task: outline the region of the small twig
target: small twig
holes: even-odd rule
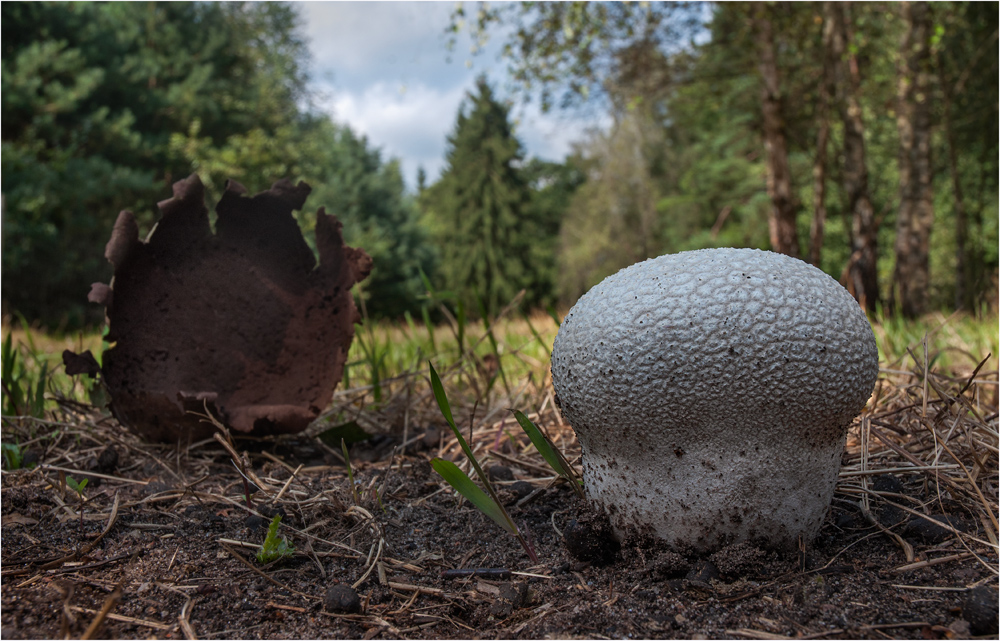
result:
[[[871,624],[859,626],[858,630],[864,631],[873,630],[900,629],[900,628],[909,629],[929,627],[932,625],[927,622],[920,621],[916,622],[904,622],[880,624]]]
[[[248,509],[253,510],[250,495],[249,480],[246,473],[245,459],[236,452],[234,447],[231,443],[231,438],[227,429],[211,416],[206,407],[206,412],[212,422],[220,431],[214,433],[213,437],[229,454],[232,460],[233,465],[240,474],[244,486],[246,505]]]
[[[103,474],[95,472],[62,467],[42,463],[37,468],[41,470],[51,470],[63,473],[76,474],[87,477],[99,478],[112,481],[132,484],[145,486],[149,484],[149,481],[143,481]]]
[[[157,630],[168,631],[172,630],[174,626],[117,614],[109,613],[106,618],[112,620],[140,626],[148,627]],[[98,611],[91,609],[77,606],[73,606],[69,609],[76,612],[81,612],[89,614],[96,614]]]
[[[546,488],[542,487],[538,487],[515,503],[515,507],[520,508],[535,499],[539,496],[545,492]],[[553,477],[557,479],[562,477]]]
[[[54,586],[62,592],[61,596],[63,598],[61,615],[60,636],[65,639],[69,638],[70,632],[76,621],[76,617],[72,614],[71,603],[75,590],[75,584],[71,582],[66,581],[58,583]]]
[[[102,608],[97,614],[91,623],[81,637],[84,640],[92,639],[101,625],[120,600],[122,595],[122,586],[120,582],[111,594],[106,598]]]
[[[275,603],[269,600],[265,605],[272,608],[277,609],[291,611],[301,613],[305,613],[309,611],[305,608]]]
[[[415,585],[389,581],[388,586],[393,589],[409,591],[432,595],[441,595],[445,591],[441,589]]]
[[[487,456],[495,457],[524,468],[530,470],[544,474],[546,478],[551,477],[554,471],[551,468],[529,462],[524,460],[498,451],[490,450]]]
[[[366,571],[359,580],[350,586],[355,589],[366,581],[369,576],[376,565],[381,556],[384,540],[380,535],[377,545],[377,551],[373,560],[368,567]]]
[[[304,464],[300,464],[293,472],[282,488],[278,493],[271,501],[272,504],[276,504],[277,502],[283,495],[287,490],[292,482],[301,469],[303,468]]]
[[[895,573],[900,573],[922,568],[949,562],[973,557],[974,555],[969,552],[964,552],[943,557],[912,563],[894,568],[888,571]]]
[[[136,551],[120,554],[102,561],[80,566],[72,566],[67,568],[56,570],[53,573],[57,575],[75,572],[82,572],[104,566],[125,559],[130,559],[138,556],[143,552],[142,548]]]
[[[995,530],[1000,528],[997,518],[979,487],[972,477],[969,471],[956,454],[943,441],[939,443],[945,450],[958,464],[962,469],[979,498],[989,517]]]
[[[511,572],[505,568],[455,568],[441,571],[441,577],[444,579],[449,579],[464,578],[473,576],[482,578],[505,579],[510,578]]]
[[[119,494],[116,493],[110,516],[107,525],[100,535],[93,541],[78,551],[47,563],[37,568],[43,571],[57,568],[68,562],[77,560],[91,551],[108,533],[114,525],[118,517],[119,505]]]
[[[179,624],[187,639],[194,640],[198,639],[196,632],[190,620],[190,614],[193,607],[194,600],[189,597],[182,609],[178,619]]]

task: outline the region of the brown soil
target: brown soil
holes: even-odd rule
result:
[[[384,426],[384,433],[351,448],[357,500],[354,504],[344,460],[313,434],[235,441],[239,452],[247,450],[259,486],[250,511],[243,500],[243,482],[227,451],[214,439],[181,446],[150,445],[127,433],[112,419],[65,403],[57,420],[5,419],[4,440],[18,440],[39,459],[35,469],[2,473],[2,638],[45,638],[90,636],[109,638],[755,638],[996,638],[997,388],[974,385],[959,398],[965,380],[931,376],[925,415],[921,379],[882,380],[867,411],[852,429],[834,504],[818,537],[801,551],[775,552],[744,542],[705,558],[688,558],[645,541],[626,541],[604,566],[571,556],[562,538],[590,538],[590,549],[607,552],[598,517],[548,470],[513,422],[480,409],[471,440],[485,466],[495,466],[501,495],[519,525],[525,525],[541,562],[534,566],[516,541],[452,492],[428,465],[432,455],[464,461],[427,392],[426,379],[404,378],[380,410],[361,409],[362,397],[342,391],[331,414],[354,412]],[[278,509],[285,515],[280,530],[295,547],[294,557],[265,566],[254,559],[268,519]],[[578,453],[576,441],[546,401],[537,418],[572,461]],[[89,477],[81,527],[79,499],[61,479]],[[484,576],[446,578],[441,572],[458,568],[490,568]],[[401,431],[398,398],[412,399]],[[928,515],[946,527],[935,527],[919,515]],[[502,409],[504,399],[483,405]],[[543,388],[534,398],[551,398]]]

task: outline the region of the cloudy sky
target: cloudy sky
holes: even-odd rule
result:
[[[314,88],[320,95],[319,106],[382,149],[383,156],[400,158],[408,188],[415,188],[417,168],[423,165],[429,182],[436,180],[444,164],[446,137],[454,125],[460,104],[480,73],[486,73],[498,95],[506,98],[505,62],[498,58],[501,40],[494,36],[483,53],[473,56],[469,53],[470,41],[464,33],[452,53],[448,53],[445,31],[454,2],[298,2],[298,7],[313,57]],[[559,113],[541,114],[535,104],[516,104],[512,111],[518,136],[529,155],[559,161],[570,151],[570,143],[580,139],[591,122],[578,114]]]

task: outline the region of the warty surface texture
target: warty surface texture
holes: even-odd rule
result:
[[[820,527],[834,490],[847,428],[871,394],[878,371],[877,350],[872,330],[856,301],[829,275],[795,258],[751,249],[716,249],[661,256],[618,271],[585,294],[569,312],[555,340],[552,358],[553,382],[564,417],[575,429],[582,444],[585,482],[589,497],[607,512],[618,534],[637,529],[679,547],[710,550],[738,540],[753,540],[773,546],[794,546],[800,534],[810,539]]]

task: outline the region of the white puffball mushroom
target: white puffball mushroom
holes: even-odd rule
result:
[[[607,513],[618,537],[630,532],[655,536],[675,548],[706,552],[743,540],[771,547],[794,547],[801,536],[808,542],[820,528],[834,491],[848,427],[872,393],[879,369],[874,334],[860,306],[840,284],[817,268],[789,256],[752,249],[709,249],[662,256],[630,266],[605,279],[578,300],[563,322],[554,343],[551,364],[553,384],[564,417],[575,430],[582,447],[585,488],[592,502]]]

